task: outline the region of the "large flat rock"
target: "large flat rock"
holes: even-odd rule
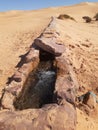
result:
[[[43,32],[39,38],[35,39],[35,45],[46,51],[51,53],[55,55],[56,56],[60,56],[65,50],[65,46],[61,37],[61,33],[60,26],[58,23],[56,17],[55,19],[54,17],[49,25]]]
[[[76,112],[73,106],[66,102],[64,106],[60,106],[56,104],[52,104],[44,106],[42,109],[30,109],[22,111],[16,112],[9,111],[7,110],[0,112],[0,130],[32,130],[75,130],[76,120]]]

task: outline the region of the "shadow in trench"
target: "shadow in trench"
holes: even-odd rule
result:
[[[27,80],[24,85],[23,89],[19,95],[15,100],[14,103],[14,107],[19,110],[21,110],[29,108],[39,108],[43,106],[45,104],[53,103],[53,99],[55,87],[56,76],[57,72],[56,73],[57,69],[54,55],[42,50],[40,50],[40,56],[39,54],[40,61],[39,65],[35,68],[37,69],[32,70],[32,71],[27,78]]]

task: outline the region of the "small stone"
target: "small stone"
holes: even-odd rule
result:
[[[4,109],[14,110],[13,102],[14,98],[14,96],[10,93],[6,91],[5,91],[2,101],[2,106],[0,106]]]
[[[29,52],[28,53],[25,58],[25,62],[28,63],[34,60],[38,57],[39,53],[39,51],[34,49],[35,48],[31,48]]]
[[[96,108],[96,97],[95,97],[91,94],[89,92],[88,96],[88,100],[84,103],[87,105],[88,105],[88,107],[92,109]]]

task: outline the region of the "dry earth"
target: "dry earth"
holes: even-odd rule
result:
[[[60,20],[59,23],[62,27],[64,40],[69,56],[71,62],[75,72],[76,73],[80,88],[80,92],[78,94],[80,95],[89,90],[93,90],[98,96],[98,81],[97,83],[98,77],[98,22],[93,22],[89,24],[85,23],[82,19],[83,18],[81,17],[86,15],[92,17],[98,12],[98,3],[91,3],[85,2],[87,3],[82,3],[72,6],[57,7],[53,7],[45,9],[30,11],[17,11],[1,12],[0,15],[0,94],[6,83],[9,77],[14,73],[14,71],[18,68],[14,68],[20,60],[20,56],[26,52],[27,52],[34,39],[39,36],[49,23],[51,19],[51,15],[56,17],[60,14],[68,14],[73,17],[75,18],[76,22],[75,21],[67,20]],[[98,128],[98,114],[97,109],[93,114],[93,115],[88,116],[78,109],[77,110],[77,114],[78,118],[77,123],[77,130],[83,130],[81,129],[90,130],[97,130]]]

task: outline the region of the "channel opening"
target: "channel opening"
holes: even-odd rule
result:
[[[19,95],[15,100],[13,104],[14,104],[15,109],[21,110],[31,108],[40,108],[44,105],[46,104],[53,103],[53,99],[55,87],[56,77],[57,73],[57,69],[55,60],[55,56],[52,54],[42,50],[40,50],[39,57],[40,61],[37,67],[35,68],[37,69],[32,70],[32,71],[27,78],[27,79],[24,85],[23,89]]]

